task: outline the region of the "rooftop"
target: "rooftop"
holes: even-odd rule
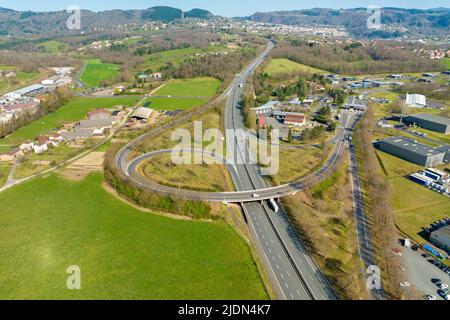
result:
[[[413,118],[425,120],[430,121],[444,125],[450,126],[450,118],[448,118],[436,115],[430,114],[418,114],[414,115],[410,115],[406,118]]]
[[[35,84],[17,90],[13,92],[19,95],[26,95],[28,93],[40,90],[44,88],[42,85]]]
[[[450,238],[450,226],[446,226],[434,232],[435,233],[439,233],[440,236],[444,236]]]
[[[252,109],[255,110],[262,110],[274,108],[279,102],[280,101],[270,101],[265,104],[259,107]]]
[[[424,144],[419,143],[413,140],[409,139],[405,137],[393,137],[385,139],[381,142],[396,146],[400,148],[405,150],[412,151],[417,154],[425,156],[431,156],[441,154],[444,152],[434,148],[433,148]]]

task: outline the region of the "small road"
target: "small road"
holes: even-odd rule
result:
[[[362,194],[356,151],[352,143],[349,147],[349,155],[350,159],[349,168],[351,179],[352,194],[356,228],[358,248],[362,269],[363,278],[366,279],[366,270],[371,266],[376,265],[374,254],[374,249],[371,237],[371,229],[367,219],[365,208],[364,199]],[[383,290],[370,290],[369,293],[374,299],[383,300]]]

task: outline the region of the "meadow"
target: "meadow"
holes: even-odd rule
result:
[[[41,47],[43,47],[46,52],[53,53],[59,53],[64,46],[64,45],[62,42],[54,40],[49,40],[51,41],[47,41],[37,44]]]
[[[147,106],[153,109],[158,110],[186,110],[194,108],[202,105],[206,103],[208,99],[190,98],[149,98],[145,102]]]
[[[19,144],[25,140],[29,140],[33,139],[39,135],[46,133],[61,126],[65,122],[73,122],[81,120],[90,111],[101,108],[111,108],[118,105],[133,106],[140,99],[136,97],[118,98],[87,98],[79,97],[73,99],[69,102],[61,107],[56,111],[44,116],[37,120],[17,130],[10,135],[0,140],[0,144]]]
[[[85,60],[86,66],[85,70],[81,76],[81,81],[90,87],[100,87],[101,81],[108,80],[112,81],[116,79],[119,73],[119,65],[103,63],[98,59],[91,59],[89,60]]]
[[[281,73],[285,73],[300,72],[313,74],[316,73],[321,73],[319,74],[325,73],[325,71],[305,65],[297,63],[287,59],[282,58],[278,59],[272,59],[267,66],[264,71],[270,75],[280,74]]]
[[[155,92],[154,95],[159,96],[177,96],[200,97],[211,97],[215,95],[221,85],[221,81],[217,79],[209,77],[198,77],[200,78],[186,79],[176,79],[171,81],[164,86],[160,89]]]
[[[141,211],[119,200],[102,188],[103,176],[96,172],[79,182],[66,180],[55,174],[30,181],[0,194],[0,200],[3,209],[0,213],[0,235],[3,240],[0,244],[2,281],[0,285],[0,299],[229,299],[268,299],[267,295],[248,247],[230,226],[223,222],[210,223],[175,220]],[[78,266],[81,271],[81,290],[68,290],[66,286],[68,266]]]
[[[165,154],[150,159],[144,163],[139,167],[139,171],[143,176],[160,184],[175,188],[186,189],[207,192],[224,192],[233,191],[233,183],[225,166],[216,164],[214,165],[175,165],[172,161],[171,154]]]

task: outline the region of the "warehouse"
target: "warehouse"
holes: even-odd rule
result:
[[[425,96],[424,95],[416,94],[408,94],[406,95],[405,104],[409,106],[409,107],[416,108],[425,108],[427,105],[427,101]]]
[[[400,158],[407,161],[420,165],[428,167],[432,167],[443,164],[446,153],[444,152],[426,145],[418,143],[416,141],[403,137],[392,137],[378,142],[377,145],[380,150]]]
[[[275,108],[279,103],[279,101],[270,101],[265,104],[261,106],[256,108],[252,108],[251,110],[256,112],[256,115],[266,114],[270,113],[275,110]]]
[[[403,123],[410,125],[416,125],[428,130],[440,133],[446,134],[450,134],[450,119],[445,117],[435,115],[427,114],[420,114],[416,115],[411,115],[403,118]]]
[[[445,226],[431,233],[430,240],[431,242],[435,244],[442,249],[447,251],[448,253],[450,249],[450,226]]]

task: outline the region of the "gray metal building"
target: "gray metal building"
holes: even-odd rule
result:
[[[423,144],[417,143],[416,141],[409,139],[405,137],[393,137],[380,141],[378,144],[378,148],[382,151],[390,154],[400,158],[407,161],[420,165],[428,167],[433,167],[444,163],[444,157],[446,156],[446,152],[431,147]]]
[[[450,145],[446,145],[442,146],[436,149],[438,150],[446,153],[444,159],[444,163],[450,163]]]
[[[417,125],[423,128],[428,130],[445,134],[450,134],[450,118],[443,117],[435,115],[429,114],[419,114],[415,115],[410,115],[403,118],[403,122],[409,125]]]

